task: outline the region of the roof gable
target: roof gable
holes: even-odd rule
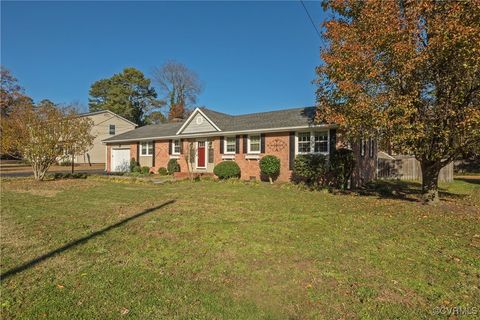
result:
[[[196,108],[176,133],[177,135],[184,134],[204,133],[211,132],[217,132],[222,130],[200,109]]]

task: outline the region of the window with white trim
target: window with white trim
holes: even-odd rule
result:
[[[248,138],[248,147],[247,152],[250,153],[260,153],[261,147],[261,140],[260,135],[249,135]]]
[[[232,137],[226,137],[225,140],[225,153],[234,154],[236,151],[236,140],[235,136],[230,136]]]
[[[360,142],[360,154],[363,158],[365,156],[366,142],[364,139],[361,139]]]
[[[297,154],[318,153],[329,153],[329,136],[328,131],[312,131],[308,132],[297,132]]]
[[[314,132],[314,152],[317,153],[327,153],[328,151],[328,133],[326,132]]]
[[[172,143],[172,154],[178,155],[179,153],[180,155],[181,148],[180,141],[178,138],[177,140],[173,140]]]
[[[149,142],[141,142],[140,147],[141,145],[140,155],[143,156],[149,156],[153,155],[153,144],[150,140]]]

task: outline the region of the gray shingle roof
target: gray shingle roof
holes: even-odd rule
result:
[[[313,124],[315,113],[315,107],[306,107],[302,108],[288,109],[268,112],[255,113],[242,115],[230,115],[205,108],[201,109],[208,118],[212,121],[224,132],[229,132],[233,131],[238,132],[251,130],[255,130],[309,126]],[[177,132],[185,122],[178,122],[176,123],[170,123],[154,125],[148,125],[104,140],[105,142],[112,141],[116,141],[140,139],[168,137],[175,136]]]

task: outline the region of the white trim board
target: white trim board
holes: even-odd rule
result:
[[[197,113],[200,113],[214,128],[218,131],[223,131],[210,119],[209,119],[201,109],[197,107],[187,119],[184,123],[176,133],[176,135],[180,135],[183,130],[189,125]]]

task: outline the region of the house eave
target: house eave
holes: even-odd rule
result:
[[[209,137],[222,135],[223,136],[243,134],[264,133],[269,133],[282,132],[294,130],[315,129],[334,129],[338,128],[338,125],[332,124],[322,124],[320,125],[312,125],[296,126],[288,127],[270,128],[256,129],[246,130],[211,132],[191,134],[182,134],[166,136],[157,136],[141,138],[122,139],[116,140],[107,140],[109,141],[102,140],[102,144],[111,144],[127,142],[146,141],[158,140],[177,139],[183,139],[203,137]]]

